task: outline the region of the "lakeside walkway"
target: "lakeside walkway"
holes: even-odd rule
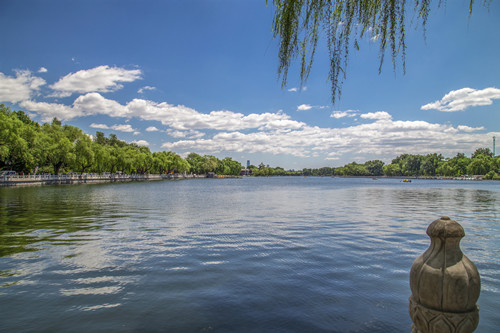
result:
[[[147,181],[166,180],[168,179],[173,180],[193,178],[205,178],[205,175],[181,174],[134,174],[130,175],[124,174],[85,174],[81,175],[77,174],[62,174],[58,175],[48,174],[28,174],[26,175],[4,176],[0,177],[0,186],[19,186],[71,184],[100,183],[116,182]]]

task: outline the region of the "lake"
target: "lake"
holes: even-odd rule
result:
[[[477,266],[481,276],[480,321],[476,332],[495,332],[500,326],[500,228],[499,222],[500,182],[421,180],[403,183],[396,179],[273,177],[269,178],[212,179],[84,185],[66,185],[0,189],[0,332],[392,332],[410,332],[411,321],[408,314],[409,273],[413,260],[428,248],[430,241],[425,231],[429,224],[442,216],[448,216],[464,226],[466,234],[461,243],[462,250]]]

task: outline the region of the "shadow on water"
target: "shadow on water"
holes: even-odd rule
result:
[[[37,251],[40,244],[65,245],[72,243],[87,241],[91,231],[101,228],[100,224],[94,223],[100,212],[99,205],[89,186],[58,186],[55,187],[0,188],[0,257],[7,256],[22,252]],[[105,210],[109,212],[109,207]]]

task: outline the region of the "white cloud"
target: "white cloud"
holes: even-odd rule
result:
[[[183,131],[169,129],[169,130],[166,131],[169,136],[176,138],[189,138],[193,139],[194,138],[200,138],[206,135],[205,134],[205,133],[198,131],[195,130]]]
[[[318,105],[314,106],[307,104],[302,104],[297,107],[297,111],[306,111],[310,110],[314,108],[315,109],[325,109],[329,107],[325,106],[322,106]]]
[[[31,71],[25,70],[15,70],[16,77],[7,76],[0,72],[0,102],[4,102],[17,103],[32,98],[33,95],[37,93],[41,86],[45,85],[46,81],[43,79],[32,75]]]
[[[132,126],[128,124],[117,124],[110,126],[109,126],[105,124],[99,124],[93,123],[89,126],[92,128],[101,129],[110,129],[123,132],[134,132],[134,135],[139,134],[140,134],[140,132],[136,132],[136,130],[132,128]]]
[[[140,88],[138,91],[139,95],[140,94],[144,93],[144,91],[149,90],[156,90],[156,87],[148,86],[147,86]]]
[[[151,126],[145,129],[147,130],[145,131],[150,132],[154,132],[159,131],[159,129],[153,126]]]
[[[135,131],[130,124],[122,124],[120,125],[114,125],[110,127],[112,129],[117,131],[126,132],[133,132]]]
[[[42,117],[42,121],[50,121],[54,116],[61,120],[70,120],[74,118],[102,114],[112,117],[129,117],[129,112],[126,107],[113,100],[106,99],[97,93],[90,93],[85,95],[80,96],[74,101],[72,106],[68,106],[63,104],[42,102],[27,100],[18,104],[29,111],[37,112]]]
[[[108,125],[104,124],[99,124],[93,123],[89,126],[92,128],[101,129],[109,129],[110,127]]]
[[[353,117],[357,116],[357,114],[358,110],[347,110],[345,111],[333,111],[330,117],[338,119],[346,117]]]
[[[67,120],[77,117],[102,114],[112,117],[123,117],[127,118],[136,117],[144,120],[159,121],[163,124],[177,130],[193,130],[206,129],[234,131],[238,130],[259,128],[267,130],[282,130],[287,127],[295,129],[303,127],[305,123],[292,120],[290,116],[282,112],[254,114],[246,115],[229,111],[213,111],[207,114],[203,113],[182,105],[173,105],[166,103],[158,103],[141,99],[134,99],[125,106],[113,100],[107,99],[98,93],[88,93],[77,98],[74,102],[72,107],[59,104],[49,104],[61,110],[56,116],[62,120]],[[25,106],[29,110],[41,113],[51,112],[48,103],[31,102]]]
[[[251,114],[246,116],[243,114],[225,110],[221,111],[212,111],[208,114],[199,112],[183,105],[173,105],[166,103],[156,103],[151,101],[140,99],[135,99],[126,105],[127,114],[130,116],[136,116],[142,119],[159,121],[163,124],[177,130],[196,130],[203,129],[226,130],[233,131],[247,129],[259,128],[263,126],[269,129],[278,129],[284,122],[288,122],[288,126],[301,127],[304,123],[291,120],[289,116],[281,112],[274,113]]]
[[[307,89],[306,85],[305,87],[304,85],[303,87],[299,89],[300,88],[294,87],[287,89],[288,92],[298,92],[299,90],[302,91],[306,91]]]
[[[134,131],[133,134],[134,136],[139,135],[142,133],[138,131]]]
[[[442,99],[422,106],[421,110],[429,110],[433,109],[446,112],[463,111],[468,107],[490,105],[493,103],[493,99],[500,99],[500,89],[492,87],[480,90],[469,88],[464,88],[452,91],[445,95]]]
[[[440,152],[451,156],[460,151],[472,151],[479,146],[482,146],[490,140],[492,133],[472,133],[482,129],[465,126],[454,127],[450,125],[435,124],[423,121],[394,121],[387,115],[374,113],[370,117],[376,120],[371,123],[358,125],[345,128],[322,128],[315,126],[303,126],[299,129],[286,131],[271,131],[248,133],[243,133],[239,131],[228,131],[217,133],[210,138],[198,139],[185,139],[173,142],[165,142],[162,147],[169,150],[202,151],[206,153],[218,153],[222,152],[280,154],[285,154],[300,157],[310,157],[320,154],[324,154],[326,160],[337,160],[344,154],[366,155],[392,158],[403,153],[407,153],[410,146],[414,154],[425,154],[433,152]]]
[[[130,111],[124,106],[117,102],[113,100],[107,99],[98,93],[88,93],[88,94],[79,96],[73,103],[73,109],[80,111],[83,115],[93,115],[102,114],[107,115],[111,117],[130,117]]]
[[[145,140],[135,140],[130,143],[138,144],[136,145],[140,146],[148,146],[150,145],[149,142],[148,142]]]
[[[45,73],[49,71],[45,68],[45,67],[41,67],[38,71],[38,73]]]
[[[479,130],[484,130],[484,127],[471,127],[463,125],[458,125],[460,126],[457,126],[458,131],[470,132],[481,131]]]
[[[313,108],[313,106],[306,104],[302,104],[303,105],[299,105],[297,108],[297,111],[305,111],[309,110]]]
[[[43,122],[49,122],[55,117],[61,120],[68,120],[84,115],[77,110],[75,110],[71,107],[62,104],[41,102],[27,100],[20,103],[19,102],[19,106],[25,109],[35,112],[40,115]]]
[[[81,70],[75,73],[71,73],[65,76],[49,87],[56,91],[50,96],[55,97],[67,97],[75,93],[102,92],[110,92],[118,90],[124,87],[118,82],[130,82],[141,79],[142,70],[129,70],[117,67],[110,67],[106,65],[86,70]]]
[[[362,114],[361,113],[360,117],[365,119],[382,120],[388,120],[392,119],[392,116],[388,113],[384,111],[376,111],[378,112]]]

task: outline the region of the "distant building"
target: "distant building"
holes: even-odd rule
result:
[[[250,160],[247,160],[247,170],[249,168],[250,164]]]

